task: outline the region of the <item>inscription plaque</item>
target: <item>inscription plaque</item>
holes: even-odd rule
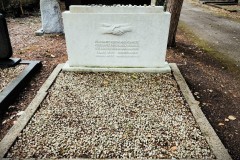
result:
[[[95,41],[95,45],[96,55],[98,57],[127,57],[129,58],[134,57],[138,57],[139,55],[139,42],[137,41]]]

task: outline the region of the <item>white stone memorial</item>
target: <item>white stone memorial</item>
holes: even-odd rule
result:
[[[57,0],[40,0],[41,19],[42,23],[42,28],[35,32],[36,35],[43,35],[44,33],[49,34],[59,34],[63,33],[63,26],[62,21],[61,12],[59,4]]]
[[[63,14],[64,29],[66,40],[68,57],[68,61],[62,69],[66,71],[112,71],[135,72],[168,72],[171,70],[168,64],[165,60],[170,20],[170,13],[163,11],[163,7],[159,6],[70,6],[70,11],[65,11]]]

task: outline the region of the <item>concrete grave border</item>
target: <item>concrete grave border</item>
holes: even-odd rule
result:
[[[201,110],[199,106],[199,102],[195,100],[185,80],[181,74],[180,71],[175,63],[170,63],[170,66],[172,70],[173,75],[178,84],[179,87],[183,95],[190,107],[190,109],[195,119],[199,126],[201,131],[206,138],[207,141],[213,153],[216,157],[216,159],[223,160],[231,160],[231,158],[221,141],[210,124],[205,116]],[[0,144],[0,159],[4,157],[19,135],[28,123],[48,93],[48,89],[51,87],[58,75],[61,71],[64,64],[59,64],[54,70],[52,73],[43,85],[38,92],[36,96],[30,104],[26,109],[24,114],[23,114],[18,118],[17,122],[9,131],[1,141]]]
[[[207,119],[199,106],[199,102],[195,100],[195,99],[188,86],[180,71],[175,63],[171,63],[170,66],[172,70],[173,74],[184,97],[189,105],[191,111],[196,121],[199,126],[202,133],[206,139],[213,153],[216,157],[216,159],[223,160],[230,160],[232,159],[227,150],[224,146],[214,130],[211,125]]]
[[[38,108],[42,101],[43,101],[47,94],[47,90],[50,88],[60,71],[61,71],[62,65],[58,65],[40,89],[35,97],[29,105],[25,110],[23,114],[17,119],[17,121],[12,127],[1,141],[0,144],[0,159],[3,158],[12,145],[13,144],[20,133],[25,127]]]
[[[4,113],[4,112],[12,102],[13,98],[24,88],[31,78],[35,73],[35,72],[41,68],[41,62],[39,61],[21,61],[21,62],[17,64],[22,65],[23,65],[27,64],[28,66],[11,82],[6,86],[0,94],[0,114]]]

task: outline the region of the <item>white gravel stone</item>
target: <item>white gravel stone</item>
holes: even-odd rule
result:
[[[65,72],[60,74],[51,88],[48,95],[40,107],[7,155],[8,158],[156,158],[215,158],[193,117],[188,105],[182,95],[171,73],[163,74],[137,73],[138,74],[120,73],[75,73]]]

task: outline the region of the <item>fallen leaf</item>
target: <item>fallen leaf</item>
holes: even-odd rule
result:
[[[177,146],[174,146],[169,149],[172,151],[176,151],[177,150]]]
[[[214,91],[210,89],[209,88],[209,92],[212,93]]]
[[[17,113],[17,116],[19,116],[23,114],[24,112],[25,111],[21,111]]]
[[[109,83],[108,81],[104,80],[103,84],[106,85]]]
[[[4,124],[8,121],[6,120],[5,120],[1,123]]]
[[[232,120],[236,120],[236,117],[232,115],[230,115],[229,114],[228,119]]]
[[[145,137],[150,138],[153,136],[150,134],[149,134]]]
[[[17,115],[13,115],[9,118],[12,119]]]
[[[14,108],[16,107],[14,106],[9,106],[9,109]]]
[[[230,120],[227,118],[225,118],[225,121],[228,122]]]
[[[198,95],[199,93],[200,92],[195,92],[194,95]]]
[[[132,78],[137,79],[138,77],[136,75],[132,75]]]
[[[101,87],[106,86],[110,83],[109,82],[105,80],[101,83]]]
[[[222,123],[217,124],[220,126],[224,126],[224,124]]]

